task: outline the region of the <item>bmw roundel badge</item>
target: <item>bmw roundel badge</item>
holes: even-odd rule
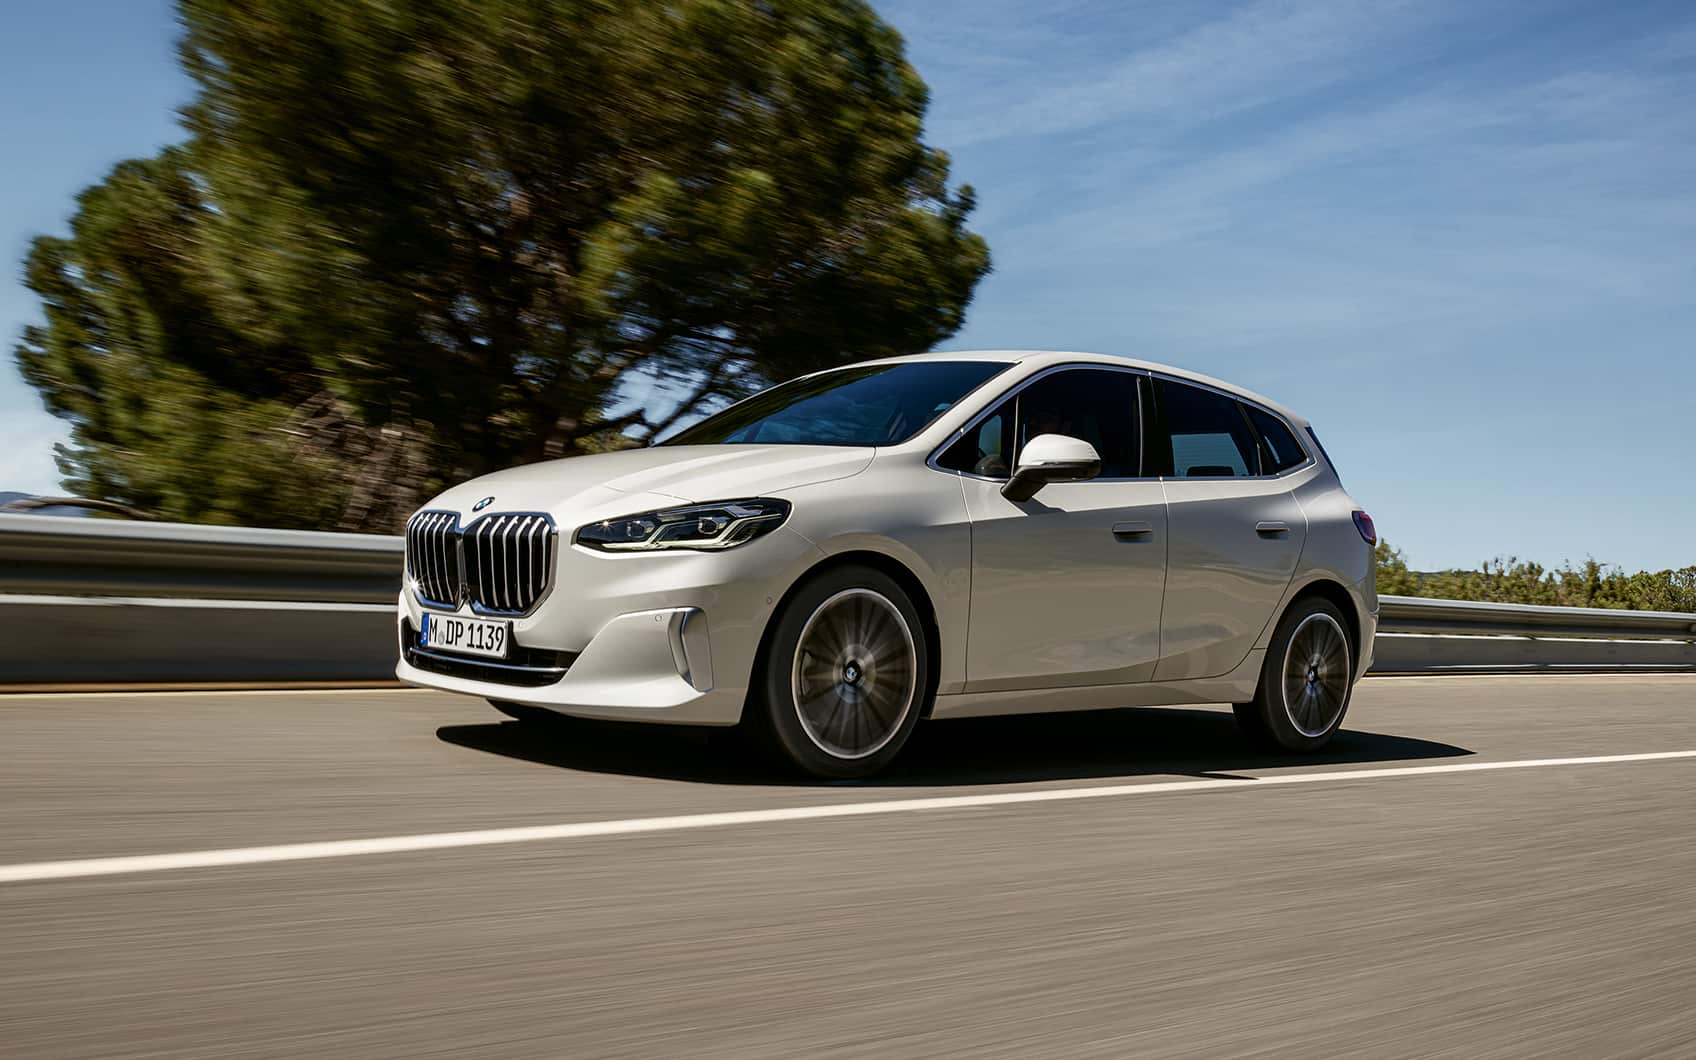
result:
[[[490,505],[495,499],[492,495],[478,500],[472,507],[472,511],[481,511]]]

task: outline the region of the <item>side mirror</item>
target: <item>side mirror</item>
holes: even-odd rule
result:
[[[1014,473],[1001,490],[1002,495],[1012,501],[1028,500],[1047,484],[1055,482],[1082,481],[1095,478],[1100,473],[1101,463],[1099,455],[1091,444],[1073,437],[1055,434],[1044,434],[1031,439],[1019,454]]]

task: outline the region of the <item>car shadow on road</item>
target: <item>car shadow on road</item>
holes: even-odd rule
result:
[[[1473,754],[1465,748],[1427,740],[1344,728],[1319,754],[1301,756],[1265,753],[1246,742],[1228,709],[1130,708],[1118,710],[972,719],[922,724],[896,762],[878,777],[853,783],[863,786],[957,786],[1154,775],[1225,778],[1243,771],[1281,767],[1402,762]],[[456,746],[564,769],[709,783],[762,785],[806,782],[746,749],[730,731],[564,719],[442,726],[437,737]]]

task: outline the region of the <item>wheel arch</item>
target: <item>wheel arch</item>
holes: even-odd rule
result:
[[[1323,599],[1337,607],[1344,619],[1353,660],[1357,669],[1356,678],[1360,676],[1358,670],[1362,657],[1362,626],[1358,602],[1342,583],[1322,577],[1306,583],[1293,594],[1279,616],[1279,624],[1295,606],[1308,599]]]
[[[931,662],[925,692],[925,703],[921,718],[928,718],[934,706],[941,670],[941,635],[935,605],[922,580],[910,567],[889,554],[866,549],[851,549],[824,557],[803,571],[796,577],[771,609],[761,633],[754,660],[754,676],[749,685],[749,700],[757,694],[758,683],[767,663],[778,617],[797,594],[808,582],[825,572],[846,566],[864,566],[872,568],[890,577],[906,592],[920,614],[922,630]],[[744,704],[744,716],[749,707]]]

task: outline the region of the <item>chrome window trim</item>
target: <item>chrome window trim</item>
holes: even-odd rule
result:
[[[1026,377],[992,398],[966,424],[952,432],[928,454],[925,466],[944,474],[985,482],[1005,482],[1009,479],[974,474],[940,466],[937,461],[947,449],[986,419],[1000,405],[1037,381],[1059,372],[1084,369],[1096,369],[1140,376],[1153,381],[1160,380],[1193,387],[1225,397],[1241,405],[1255,408],[1282,424],[1292,433],[1305,458],[1303,462],[1277,473],[1213,478],[1195,478],[1174,476],[1099,477],[1075,484],[1101,483],[1278,480],[1317,466],[1317,460],[1301,439],[1301,434],[1284,416],[1260,403],[1216,386],[1139,367],[1095,362],[1068,362],[1045,368]],[[1147,417],[1151,411],[1146,407],[1143,389],[1138,387],[1139,434],[1146,435]],[[1146,458],[1146,451],[1138,454]]]
[[[554,588],[558,566],[559,532],[552,515],[539,511],[487,512],[461,527],[458,512],[444,509],[424,509],[414,514],[408,522],[408,547],[404,567],[409,582],[414,582],[410,544],[410,531],[414,521],[429,515],[447,516],[452,519],[444,531],[452,542],[458,592],[454,602],[429,599],[416,584],[408,586],[414,598],[421,606],[456,614],[468,605],[472,614],[491,618],[520,619],[530,616],[547,600]],[[523,611],[492,608],[473,598],[465,552],[465,538],[488,520],[500,518],[524,519],[531,517],[540,518],[544,526],[544,558],[546,577],[532,605]],[[487,590],[480,586],[478,590],[486,595]],[[479,570],[485,569],[479,559]]]

